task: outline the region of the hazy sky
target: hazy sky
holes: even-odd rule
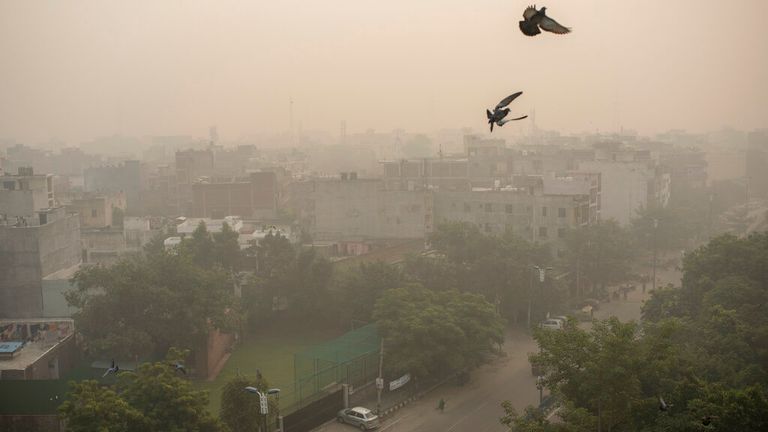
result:
[[[223,139],[234,139],[244,135],[288,129],[288,98],[295,99],[295,117],[305,128],[337,131],[343,118],[350,132],[399,128],[426,132],[441,128],[485,128],[484,110],[512,91],[526,92],[513,106],[513,115],[535,109],[538,127],[571,132],[615,129],[620,125],[648,133],[679,127],[694,131],[717,129],[724,125],[748,129],[768,126],[768,0],[561,0],[545,2],[550,15],[575,31],[567,36],[544,34],[531,39],[520,34],[516,24],[529,0],[300,0],[207,1],[0,0],[0,136],[30,141],[60,138],[71,142],[116,133],[135,135],[206,134],[208,126],[216,124]],[[531,125],[525,121],[505,126],[501,134],[520,133]]]

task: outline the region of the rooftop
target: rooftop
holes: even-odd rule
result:
[[[11,357],[0,357],[0,370],[23,370],[34,363],[54,347],[74,334],[74,322],[70,319],[49,319],[42,318],[38,319],[0,320],[0,334],[5,340],[0,343],[8,352],[15,352]]]

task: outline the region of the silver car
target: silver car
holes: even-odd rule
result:
[[[380,425],[380,421],[377,415],[367,408],[359,407],[353,407],[355,408],[344,409],[338,412],[337,417],[338,422],[352,425],[358,427],[363,431],[378,428]]]

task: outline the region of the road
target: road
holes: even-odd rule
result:
[[[428,432],[454,432],[470,430],[474,432],[504,432],[505,428],[498,422],[503,413],[500,403],[505,400],[510,400],[516,408],[522,410],[525,406],[538,404],[538,393],[527,357],[528,353],[536,350],[536,344],[528,335],[519,330],[509,330],[507,334],[504,349],[507,355],[473,372],[471,381],[463,387],[456,386],[453,382],[443,385],[421,399],[412,403],[399,411],[385,421],[379,430],[389,432],[423,431]],[[350,425],[331,424],[316,430],[326,432],[348,432],[354,430]],[[441,413],[436,408],[441,397],[446,401],[445,411]]]
[[[536,351],[537,346],[527,334],[520,330],[508,330],[504,349],[507,355],[473,373],[471,382],[463,387],[447,384],[440,387],[423,398],[401,409],[384,421],[379,431],[394,432],[509,432],[498,422],[503,413],[500,405],[503,400],[510,400],[519,413],[528,405],[537,405],[539,396],[526,354]],[[602,303],[595,313],[595,318],[603,319],[614,315],[623,321],[640,319],[640,310],[643,300],[649,296],[649,292],[644,293],[639,288],[629,294],[627,300],[615,300],[608,303]],[[672,268],[657,271],[661,286],[672,283],[679,287],[681,274],[678,270]],[[315,430],[325,432],[349,432],[355,430],[352,426],[333,423]],[[441,413],[436,408],[440,397],[446,400],[445,412]]]

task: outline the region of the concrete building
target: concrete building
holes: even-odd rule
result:
[[[206,181],[196,182],[191,185],[192,195],[192,201],[189,215],[196,217],[209,218],[221,218],[232,215],[254,219],[274,219],[277,215],[279,192],[277,177],[275,172],[255,172],[246,177],[231,178],[226,181]]]
[[[748,135],[748,143],[746,161],[746,174],[749,187],[749,195],[764,198],[768,197],[768,165],[768,130],[752,131]]]
[[[600,218],[604,220],[613,219],[622,225],[627,225],[635,218],[639,209],[655,205],[664,207],[668,204],[670,197],[671,178],[669,174],[661,172],[649,162],[629,161],[600,160],[580,162],[578,171],[599,173],[601,180]]]
[[[78,354],[74,336],[74,322],[70,319],[51,319],[37,318],[28,319],[0,320],[0,380],[54,380],[59,379],[75,366]]]
[[[79,198],[73,199],[71,203],[67,205],[67,210],[72,213],[79,213],[81,229],[104,228],[121,224],[123,221],[116,221],[113,216],[115,209],[118,209],[124,214],[127,207],[126,195],[122,191],[111,194],[87,194]]]
[[[342,179],[327,179],[298,182],[289,185],[289,205],[295,212],[297,217],[312,235],[314,240],[331,240],[376,238],[380,239],[395,238],[422,238],[432,230],[432,193],[427,191],[387,190],[384,186],[384,182],[378,179],[363,179],[346,177]]]
[[[0,175],[0,218],[31,217],[37,210],[55,207],[54,187],[53,176],[49,174],[35,174],[32,168],[18,168],[18,174],[8,174]]]
[[[67,214],[63,207],[40,210],[34,217],[24,219],[24,223],[0,223],[0,318],[30,318],[43,316],[43,279],[58,272],[78,266],[81,261],[79,217],[73,214]]]
[[[199,181],[214,175],[214,154],[212,148],[208,148],[203,150],[196,150],[192,149],[181,151],[177,151],[175,155],[175,164],[177,191],[180,209],[182,214],[189,213],[192,203],[192,184]]]
[[[301,224],[308,229],[314,240],[324,242],[338,242],[353,241],[364,244],[367,240],[425,239],[437,223],[451,221],[464,221],[476,225],[485,233],[496,235],[511,231],[525,239],[553,245],[553,253],[561,248],[560,244],[567,229],[594,222],[598,214],[599,202],[597,175],[583,175],[586,179],[578,190],[564,191],[548,195],[544,193],[544,183],[541,176],[525,176],[526,184],[493,188],[475,188],[468,190],[423,189],[419,190],[392,190],[385,187],[386,180],[348,178],[304,181],[290,185],[290,204],[296,213]]]
[[[105,166],[88,168],[84,170],[84,190],[87,192],[106,193],[108,194],[122,192],[125,194],[126,204],[126,213],[133,215],[138,215],[142,213],[141,202],[141,192],[143,188],[143,181],[142,168],[140,162],[136,160],[129,160],[120,165]]]
[[[469,170],[469,158],[428,158],[415,160],[385,160],[380,162],[383,172],[383,177],[386,190],[406,190],[411,191],[427,189],[434,190],[460,190],[469,191],[472,187]]]

